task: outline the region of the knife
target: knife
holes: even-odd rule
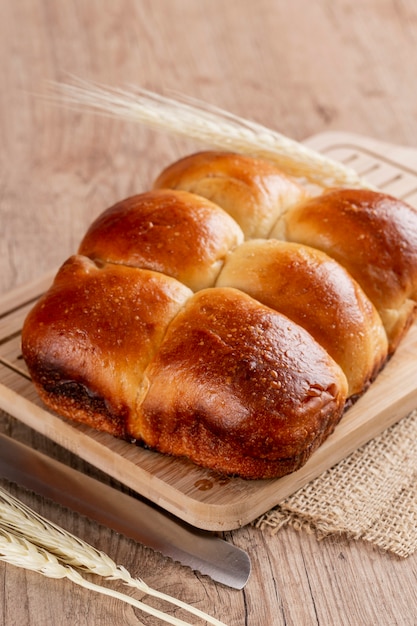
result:
[[[0,476],[27,488],[83,515],[171,558],[202,574],[207,575],[215,581],[236,589],[243,589],[250,575],[251,567],[250,558],[246,552],[209,532],[197,529],[170,514],[143,500],[126,494],[118,490],[63,464],[5,435],[0,433]]]

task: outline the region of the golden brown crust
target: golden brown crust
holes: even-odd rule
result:
[[[63,415],[118,436],[126,436],[126,424],[142,390],[143,372],[156,351],[171,320],[192,293],[189,289],[173,279],[154,272],[115,265],[106,265],[99,267],[87,258],[74,255],[63,265],[51,287],[26,318],[22,333],[22,351],[35,385],[46,404]]]
[[[360,394],[375,377],[387,358],[387,338],[379,315],[360,287],[338,263],[323,252],[304,245],[274,240],[254,240],[243,244],[230,254],[216,284],[220,287],[228,286],[238,288],[264,304],[282,313],[307,330],[341,367],[349,381],[349,395]]]
[[[168,190],[156,190],[128,198],[109,208],[93,222],[81,243],[78,252],[93,259],[99,259],[107,262],[120,263],[161,272],[173,277],[195,290],[213,285],[227,252],[243,240],[243,234],[238,226],[225,211],[206,199],[184,191]]]
[[[322,250],[335,259],[353,276],[376,307],[386,328],[390,343],[390,352],[393,352],[414,318],[417,292],[417,211],[405,203],[385,194],[368,190],[336,189],[332,190],[289,209],[277,224],[271,235],[302,243]]]
[[[220,206],[233,217],[242,229],[246,238],[268,237],[270,230],[278,217],[284,209],[307,197],[305,190],[280,170],[268,161],[239,154],[213,151],[205,151],[183,158],[166,168],[159,176],[154,184],[154,188],[166,188],[183,189],[207,198]]]
[[[165,338],[146,373],[150,388],[138,412],[138,421],[131,434],[146,441],[149,446],[165,453],[186,456],[194,461],[230,474],[235,473],[248,478],[263,478],[296,469],[324,439],[340,419],[346,399],[347,381],[341,369],[308,333],[285,317],[237,290],[212,288],[194,295],[170,325]]]

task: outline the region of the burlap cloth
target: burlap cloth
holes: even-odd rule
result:
[[[313,533],[320,539],[336,534],[366,541],[404,558],[411,555],[417,549],[417,409],[376,438],[324,473],[257,520],[254,524],[261,529],[276,532],[286,525]]]

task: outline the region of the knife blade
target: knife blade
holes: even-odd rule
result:
[[[248,554],[243,550],[207,531],[200,530],[151,504],[146,501],[122,492],[39,452],[26,445],[0,433],[0,476],[27,488],[36,493],[54,501],[122,534],[202,574],[207,575],[215,581],[236,589],[243,589],[250,575],[251,563]]]

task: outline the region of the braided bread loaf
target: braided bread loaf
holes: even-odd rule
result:
[[[106,210],[89,228],[76,253],[60,269],[52,286],[28,315],[22,331],[22,351],[34,383],[44,403],[61,415],[169,455],[183,456],[205,467],[246,478],[278,477],[300,468],[334,429],[349,404],[367,389],[396,347],[415,317],[417,293],[417,212],[402,202],[375,191],[338,189],[312,194],[267,161],[237,154],[206,152],[184,158],[163,170],[150,191],[127,199]]]

